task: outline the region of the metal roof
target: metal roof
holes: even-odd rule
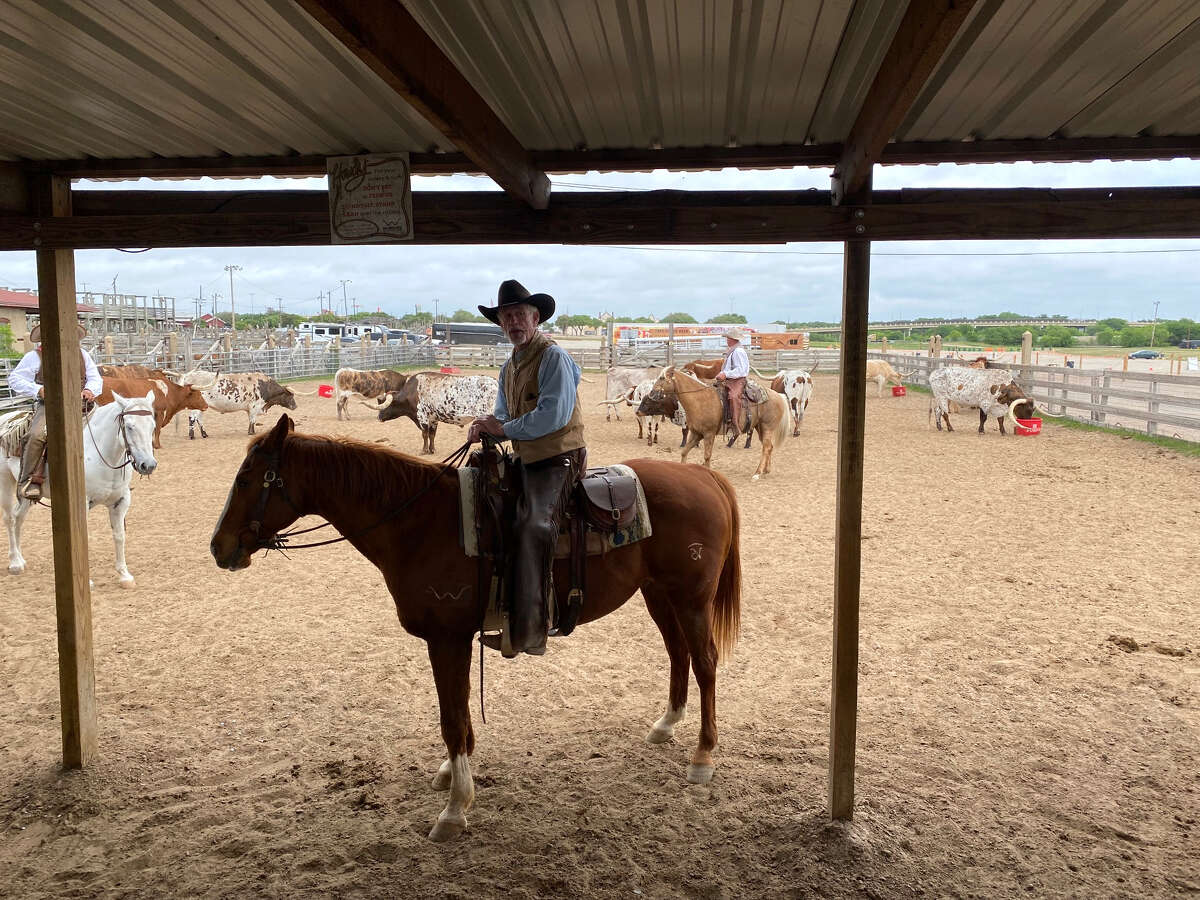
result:
[[[407,0],[405,6],[525,147],[532,151],[839,143],[845,139],[907,5],[894,0]],[[371,151],[454,151],[456,147],[292,0],[0,0],[0,160],[167,157],[333,155]],[[980,0],[894,137],[904,141],[1200,135],[1200,3],[1190,0]]]

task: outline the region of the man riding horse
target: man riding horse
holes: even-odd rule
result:
[[[561,518],[572,490],[584,471],[586,458],[582,416],[576,398],[582,370],[563,349],[539,331],[538,326],[552,317],[556,305],[552,297],[543,293],[532,294],[514,279],[500,284],[497,307],[478,306],[481,313],[502,328],[515,349],[501,370],[494,415],[478,417],[471,425],[467,439],[472,444],[484,434],[511,442],[517,462],[517,484],[521,486],[514,525],[515,557],[512,572],[513,607],[510,618],[510,640],[514,656],[521,651],[535,656],[545,653],[548,623],[550,573]],[[483,642],[494,649],[501,649],[500,635],[483,635]]]
[[[727,391],[730,421],[732,422],[734,435],[729,444],[741,433],[750,431],[750,419],[748,413],[743,414],[743,406],[744,394],[750,369],[748,357],[741,345],[745,333],[740,329],[733,328],[726,331],[724,335],[727,343],[727,349],[722,369],[716,376],[717,382],[725,385]]]
[[[43,379],[41,368],[40,323],[31,330],[30,340],[39,346],[26,354],[9,374],[9,386],[14,396],[35,398],[34,414],[22,458],[17,487],[18,495],[35,502],[41,499],[43,491],[46,443],[47,439]],[[103,390],[103,380],[94,362],[81,348],[82,359],[81,374],[81,397],[85,404],[90,404]],[[80,338],[87,336],[84,327],[79,324]]]

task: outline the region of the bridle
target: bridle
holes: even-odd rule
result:
[[[129,410],[123,409],[117,414],[118,430],[124,446],[124,460],[118,465],[113,465],[107,461],[93,432],[91,422],[92,417],[89,413],[84,419],[90,436],[102,463],[109,468],[115,470],[120,470],[129,465],[133,465],[133,456],[128,437],[125,430],[126,425],[125,416],[154,416],[153,410]]]
[[[286,550],[308,549],[348,541],[371,531],[405,511],[432,488],[445,473],[455,468],[464,461],[469,451],[470,443],[465,443],[442,461],[443,465],[432,479],[413,495],[372,524],[347,535],[332,539],[301,544],[293,544],[289,541],[296,536],[333,526],[330,522],[302,529],[295,529],[282,533],[273,533],[267,538],[262,538],[262,523],[273,487],[277,488],[280,495],[297,516],[302,518],[305,514],[287,493],[283,476],[280,472],[283,447],[266,454],[266,469],[263,475],[262,486],[247,527],[254,536],[257,545],[249,552],[255,552],[260,549],[274,550],[286,554]],[[256,445],[250,453],[258,453],[260,448]]]

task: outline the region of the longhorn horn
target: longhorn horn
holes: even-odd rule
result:
[[[814,362],[813,367],[807,373],[810,377],[818,368],[820,363],[819,359]]]
[[[395,398],[395,394],[389,392],[387,395],[387,400],[384,402],[378,402],[377,406],[371,408],[381,411],[389,407],[393,402]]]
[[[312,396],[317,395],[318,389],[308,392],[304,392],[291,388],[292,393],[296,396]]]
[[[1055,414],[1051,413],[1037,401],[1030,397],[1030,401],[1036,410],[1047,416],[1058,418],[1066,417],[1066,414]]]

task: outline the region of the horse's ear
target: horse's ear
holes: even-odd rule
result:
[[[276,450],[280,449],[288,433],[294,429],[294,424],[288,415],[282,414],[264,443],[272,450]]]

